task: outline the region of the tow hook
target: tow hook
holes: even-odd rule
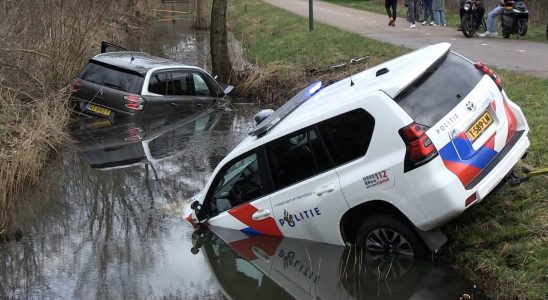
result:
[[[541,175],[548,174],[548,168],[543,168],[532,170],[526,167],[522,167],[522,171],[525,176],[521,177],[517,176],[514,168],[511,170],[506,177],[506,181],[510,186],[515,187],[520,185],[525,182],[526,182],[532,177],[538,176]]]

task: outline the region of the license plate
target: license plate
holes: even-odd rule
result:
[[[111,126],[111,122],[107,119],[100,118],[98,119],[94,119],[93,121],[89,123],[88,128],[91,129],[96,129],[100,128],[107,127]]]
[[[471,141],[475,141],[493,122],[493,119],[490,114],[486,111],[481,115],[467,131],[469,137],[470,137]]]
[[[104,116],[108,116],[111,114],[111,110],[106,108],[101,107],[91,104],[87,104],[89,105],[85,108],[88,110],[93,112]]]

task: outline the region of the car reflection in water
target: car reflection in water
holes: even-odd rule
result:
[[[190,105],[187,109],[176,114],[164,116],[155,119],[125,120],[116,120],[88,118],[79,119],[71,125],[70,134],[73,144],[82,157],[86,160],[92,168],[104,170],[123,168],[150,162],[156,162],[175,155],[191,142],[195,136],[215,129],[224,112],[222,107],[206,108]]]
[[[202,252],[223,289],[224,296],[230,299],[409,299],[458,299],[465,294],[471,295],[471,299],[484,299],[469,281],[458,275],[449,266],[439,266],[432,263],[394,256],[368,257],[359,248],[339,246],[297,239],[273,237],[261,235],[250,235],[234,230],[210,226],[209,229],[200,228],[193,233],[193,247],[190,251],[195,254]]]

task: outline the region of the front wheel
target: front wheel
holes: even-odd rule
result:
[[[361,224],[357,234],[356,241],[358,246],[365,250],[367,254],[372,255],[409,256],[410,257],[425,257],[428,252],[423,243],[414,230],[409,227],[406,223],[392,215],[373,215],[366,218]]]
[[[475,25],[470,15],[465,15],[461,20],[461,29],[464,35],[468,38],[470,38],[474,36],[475,34]]]
[[[528,24],[527,20],[521,20],[519,23],[518,32],[519,36],[523,36],[526,35],[528,28]]]

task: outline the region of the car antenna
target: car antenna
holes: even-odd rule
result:
[[[346,63],[346,67],[348,68],[349,77],[350,81],[350,86],[354,86],[354,83],[351,76],[353,75],[350,74],[351,70],[350,71],[351,66],[350,65],[356,61],[352,58],[348,63],[347,65]]]

